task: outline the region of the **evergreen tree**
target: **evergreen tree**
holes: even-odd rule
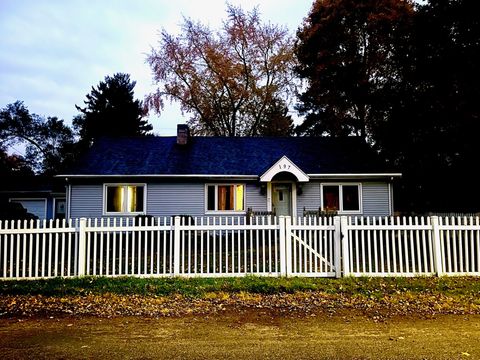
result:
[[[116,73],[112,77],[106,76],[104,81],[101,81],[97,87],[92,87],[90,94],[86,94],[85,108],[75,107],[82,113],[73,119],[73,125],[78,131],[81,141],[90,145],[92,141],[102,136],[133,136],[146,135],[152,128],[148,121],[143,119],[146,113],[143,109],[143,105],[141,101],[134,99],[134,89],[136,82],[130,80],[130,75],[121,73]]]

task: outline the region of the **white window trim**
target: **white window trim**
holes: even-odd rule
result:
[[[338,214],[343,214],[347,215],[352,214],[363,214],[363,204],[362,183],[358,183],[342,182],[340,183],[337,182],[333,183],[320,183],[320,193],[321,207],[322,211],[324,210],[323,187],[326,186],[339,186],[339,203],[340,209],[338,210]],[[343,209],[343,186],[354,186],[358,186],[359,206],[359,210],[357,211],[350,210],[345,212]]]
[[[247,205],[246,202],[246,188],[247,188],[245,183],[206,183],[204,190],[205,214],[227,215],[238,214],[246,214]],[[215,198],[214,203],[217,208],[218,200],[218,186],[233,186],[237,186],[241,185],[244,189],[243,194],[243,198],[244,210],[240,211],[232,210],[208,210],[208,186],[215,186]],[[237,199],[234,197],[234,202]]]
[[[114,216],[132,216],[146,214],[147,212],[147,183],[103,183],[103,215]],[[143,198],[143,211],[139,212],[107,212],[107,186],[119,186],[123,187],[130,186],[143,186],[144,190]]]

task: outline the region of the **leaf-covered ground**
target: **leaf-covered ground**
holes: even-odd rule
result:
[[[66,315],[79,316],[86,315],[104,317],[129,316],[155,317],[218,314],[224,312],[239,312],[255,309],[281,314],[297,316],[313,316],[317,314],[337,315],[346,312],[367,316],[379,322],[388,317],[410,315],[427,317],[443,314],[480,314],[480,297],[470,295],[453,296],[442,294],[415,293],[409,291],[381,296],[349,295],[310,291],[292,293],[266,294],[211,292],[197,299],[180,295],[161,296],[139,295],[120,295],[112,293],[62,296],[24,295],[8,295],[0,297],[0,317],[21,316],[62,316]]]
[[[59,278],[33,281],[0,281],[0,317],[25,316],[87,315],[105,317],[128,316],[161,317],[214,314],[225,312],[238,312],[256,309],[282,314],[308,316],[317,314],[332,315],[351,312],[378,320],[394,316],[412,315],[428,317],[440,314],[480,314],[480,277],[436,278],[353,278],[331,279],[279,278],[265,278],[257,277],[208,279],[162,278],[153,279],[129,277],[118,278],[84,277],[68,279]]]

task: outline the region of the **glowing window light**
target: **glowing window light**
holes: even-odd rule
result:
[[[123,192],[123,188],[120,186],[110,186],[108,187],[107,188],[107,211],[110,212],[122,212],[123,208],[123,203],[124,199]]]
[[[124,196],[124,192],[122,187],[116,187],[115,190],[115,194],[116,194],[115,198],[116,198],[115,204],[115,208],[117,212],[123,212]]]
[[[136,193],[137,187],[135,186],[128,186],[127,189],[127,211],[130,212],[136,212]]]
[[[126,185],[110,186],[110,185],[106,187],[106,211],[114,213],[135,213],[142,212],[144,207],[143,205],[144,201],[144,186]]]
[[[235,210],[238,211],[243,211],[244,209],[244,186],[242,185],[237,185],[236,188],[236,193]]]
[[[245,186],[236,184],[234,185],[211,184],[206,186],[206,210],[208,211],[237,212],[244,211],[245,207]]]

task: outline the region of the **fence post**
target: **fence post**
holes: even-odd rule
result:
[[[431,216],[432,234],[432,243],[434,255],[434,267],[436,272],[438,276],[442,276],[444,272],[443,270],[441,254],[441,247],[440,236],[439,221],[438,216]]]
[[[348,224],[348,218],[345,216],[341,216],[340,221],[340,234],[342,246],[343,271],[343,276],[349,276],[350,274],[350,262],[349,245],[348,230],[347,232]]]
[[[173,275],[175,276],[179,276],[180,274],[180,251],[181,231],[180,233],[181,217],[179,216],[175,216],[174,219],[174,235],[173,242],[174,240],[173,259]]]
[[[78,247],[79,245],[78,252],[78,276],[84,276],[85,274],[86,262],[86,231],[87,219],[85,218],[81,218],[79,222],[79,242]]]
[[[286,216],[285,219],[285,260],[286,268],[285,266],[286,276],[287,276],[291,275],[292,271],[292,235],[291,230],[292,220],[290,216]]]
[[[279,222],[279,246],[280,268],[280,274],[281,276],[285,276],[287,275],[286,266],[286,240],[285,242],[286,237],[285,220],[285,216],[279,216],[278,220]]]
[[[335,216],[334,219],[334,264],[335,268],[336,278],[340,278],[341,276],[341,239],[342,241],[341,234],[341,219],[339,216]]]

